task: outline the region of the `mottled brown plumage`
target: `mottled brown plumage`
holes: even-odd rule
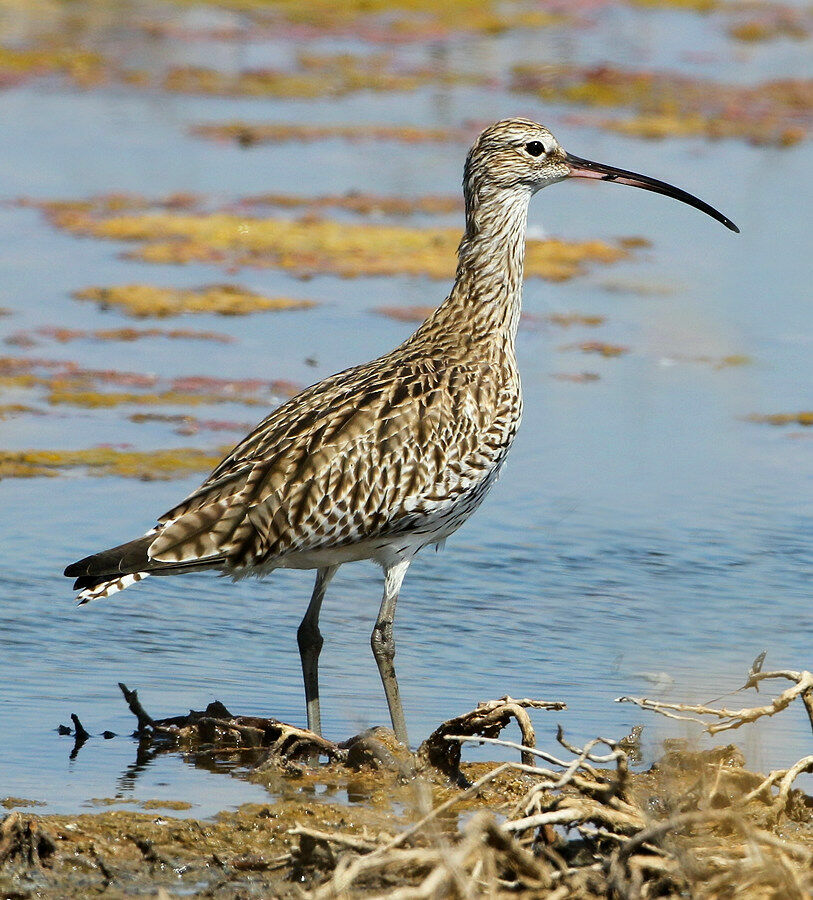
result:
[[[142,538],[68,566],[66,574],[76,576],[80,602],[108,595],[150,574],[165,575],[211,567],[239,577],[285,567],[318,569],[316,588],[298,634],[306,687],[309,727],[319,730],[317,663],[322,640],[318,628],[319,609],[328,583],[340,563],[371,558],[385,569],[385,593],[372,641],[397,736],[406,742],[406,730],[393,668],[392,619],[401,582],[413,555],[428,544],[441,543],[478,507],[499,472],[520,424],[522,401],[514,345],[519,317],[528,202],[537,189],[573,174],[616,180],[675,196],[709,212],[707,205],[663,183],[568,156],[545,128],[527,120],[515,119],[494,124],[480,135],[467,157],[464,179],[466,229],[460,245],[456,279],[450,295],[407,341],[385,356],[322,380],[276,409],[222,461],[201,487],[159,519],[157,526]]]

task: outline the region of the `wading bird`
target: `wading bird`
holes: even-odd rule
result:
[[[323,641],[318,627],[320,608],[330,580],[342,563],[370,558],[384,568],[385,592],[371,638],[395,733],[406,744],[407,733],[394,667],[393,620],[401,583],[415,554],[425,546],[442,543],[476,510],[499,474],[520,424],[522,401],[514,341],[520,314],[527,215],[530,198],[542,188],[571,177],[598,179],[629,185],[669,196],[699,209],[736,232],[736,225],[712,207],[682,190],[649,177],[567,154],[546,127],[518,117],[497,123],[481,133],[468,153],[463,180],[466,222],[453,288],[441,306],[399,347],[374,361],[350,368],[309,387],[272,412],[216,468],[199,488],[161,517],[146,535],[68,566],[64,575],[74,577],[80,603],[108,596],[151,575],[166,576],[212,568],[235,578],[266,574],[279,567],[317,569],[314,591],[298,632],[309,728],[321,732],[317,665]]]

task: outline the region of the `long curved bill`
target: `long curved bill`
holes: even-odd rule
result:
[[[565,158],[572,177],[588,178],[614,182],[639,188],[668,196],[685,203],[705,213],[720,222],[734,232],[739,233],[739,228],[729,219],[713,207],[696,197],[683,190],[654,178],[622,169],[586,160],[566,153]]]

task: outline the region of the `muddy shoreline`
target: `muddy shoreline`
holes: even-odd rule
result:
[[[640,731],[616,741],[598,738],[581,747],[572,745],[559,727],[554,747],[538,748],[526,710],[534,701],[501,698],[441,724],[412,754],[399,745],[389,729],[375,727],[338,745],[276,720],[231,716],[221,704],[170,719],[151,720],[131,691],[123,690],[139,724],[140,752],[182,753],[254,764],[248,779],[269,789],[269,802],[248,804],[209,819],[181,818],[186,803],[142,801],[142,812],[114,808],[122,800],[94,801],[111,808],[75,815],[39,815],[14,809],[31,802],[9,797],[1,804],[10,810],[0,822],[0,891],[3,897],[188,896],[223,898],[277,897],[457,897],[496,896],[597,898],[601,897],[806,898],[813,884],[813,798],[793,784],[799,774],[813,770],[813,756],[769,775],[747,771],[743,753],[731,742],[704,751],[684,740],[666,740],[659,759],[645,771],[634,771]],[[516,750],[515,762],[462,762],[468,741],[493,742]],[[512,721],[519,723],[522,743],[501,740],[500,733]],[[783,695],[765,705],[738,711],[741,719],[782,702]]]

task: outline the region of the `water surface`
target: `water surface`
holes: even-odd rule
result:
[[[641,721],[650,753],[662,736],[687,734],[681,727],[611,701],[623,693],[701,702],[738,687],[755,655],[767,648],[769,668],[811,666],[811,435],[798,427],[774,428],[746,421],[748,414],[809,410],[812,369],[809,284],[810,144],[778,149],[689,140],[648,143],[573,124],[569,111],[494,87],[429,87],[397,96],[365,93],[310,101],[173,97],[122,85],[80,91],[53,78],[0,91],[2,197],[79,198],[101,192],[198,192],[221,201],[262,192],[340,193],[350,189],[405,196],[455,192],[460,181],[465,145],[350,144],[337,140],[242,149],[192,138],[191,124],[234,118],[340,124],[391,122],[439,127],[525,114],[547,122],[572,152],[667,178],[707,199],[740,225],[741,235],[662,197],[608,185],[556,185],[531,204],[530,233],[582,238],[645,235],[653,244],[627,261],[563,284],[528,281],[524,307],[535,314],[574,310],[608,317],[597,333],[540,327],[522,330],[517,343],[526,401],[525,421],[503,476],[478,514],[438,553],[424,552],[405,580],[396,623],[398,671],[410,734],[420,740],[442,720],[501,694],[567,701],[568,712],[535,715],[539,739],[551,745],[557,721],[575,742],[600,734],[617,738]],[[116,685],[135,687],[153,716],[176,714],[218,698],[233,710],[305,723],[295,632],[312,588],[312,573],[279,571],[266,581],[235,584],[207,575],[150,580],[110,600],[77,609],[62,568],[79,556],[135,536],[200,481],[146,482],[72,474],[56,479],[3,480],[0,552],[0,793],[42,801],[53,812],[77,811],[93,797],[184,798],[202,815],[264,795],[261,789],[164,757],[133,777],[132,721]],[[426,278],[294,279],[282,272],[247,270],[228,278],[255,290],[315,298],[312,310],[228,319],[200,315],[182,326],[222,330],[237,340],[227,345],[158,340],[119,344],[82,341],[6,352],[139,372],[289,379],[304,384],[385,351],[409,335],[413,326],[370,313],[375,306],[440,303],[449,285]],[[805,43],[782,42],[737,51],[701,17],[605,8],[591,30],[441,39],[442,64],[505,73],[512,62],[609,62],[667,67],[735,82],[803,75]],[[190,287],[227,278],[211,265],[152,266],[120,258],[121,246],[58,233],[33,209],[0,207],[0,304],[13,314],[0,320],[0,335],[47,324],[94,329],[133,324],[119,314],[69,299],[77,288],[142,281]],[[323,611],[322,702],[325,733],[336,740],[388,717],[368,639],[382,590],[381,575],[369,562],[343,566],[331,586]],[[6,450],[130,444],[143,449],[191,443],[164,427],[132,424],[125,409],[91,411],[63,407],[0,421],[0,442]],[[207,62],[226,68],[269,64],[291,52],[290,41],[146,42],[124,15],[93,34],[99,47],[118,47],[140,66]],[[756,768],[782,768],[810,750],[810,732],[801,707],[735,735]],[[74,711],[95,737],[70,761],[71,740],[55,733]],[[610,360],[561,347],[591,338],[626,345],[632,352]],[[315,50],[365,50],[361,40],[302,38]],[[251,421],[263,411],[225,406],[213,416]],[[586,371],[600,375],[597,381],[575,384],[551,376]],[[736,354],[751,364],[717,368],[712,361]],[[624,291],[624,284],[661,286],[667,293]],[[736,707],[761,698],[751,693],[730,698]],[[26,402],[22,393],[7,391],[2,403]],[[427,48],[409,46],[397,52],[418,58]]]

